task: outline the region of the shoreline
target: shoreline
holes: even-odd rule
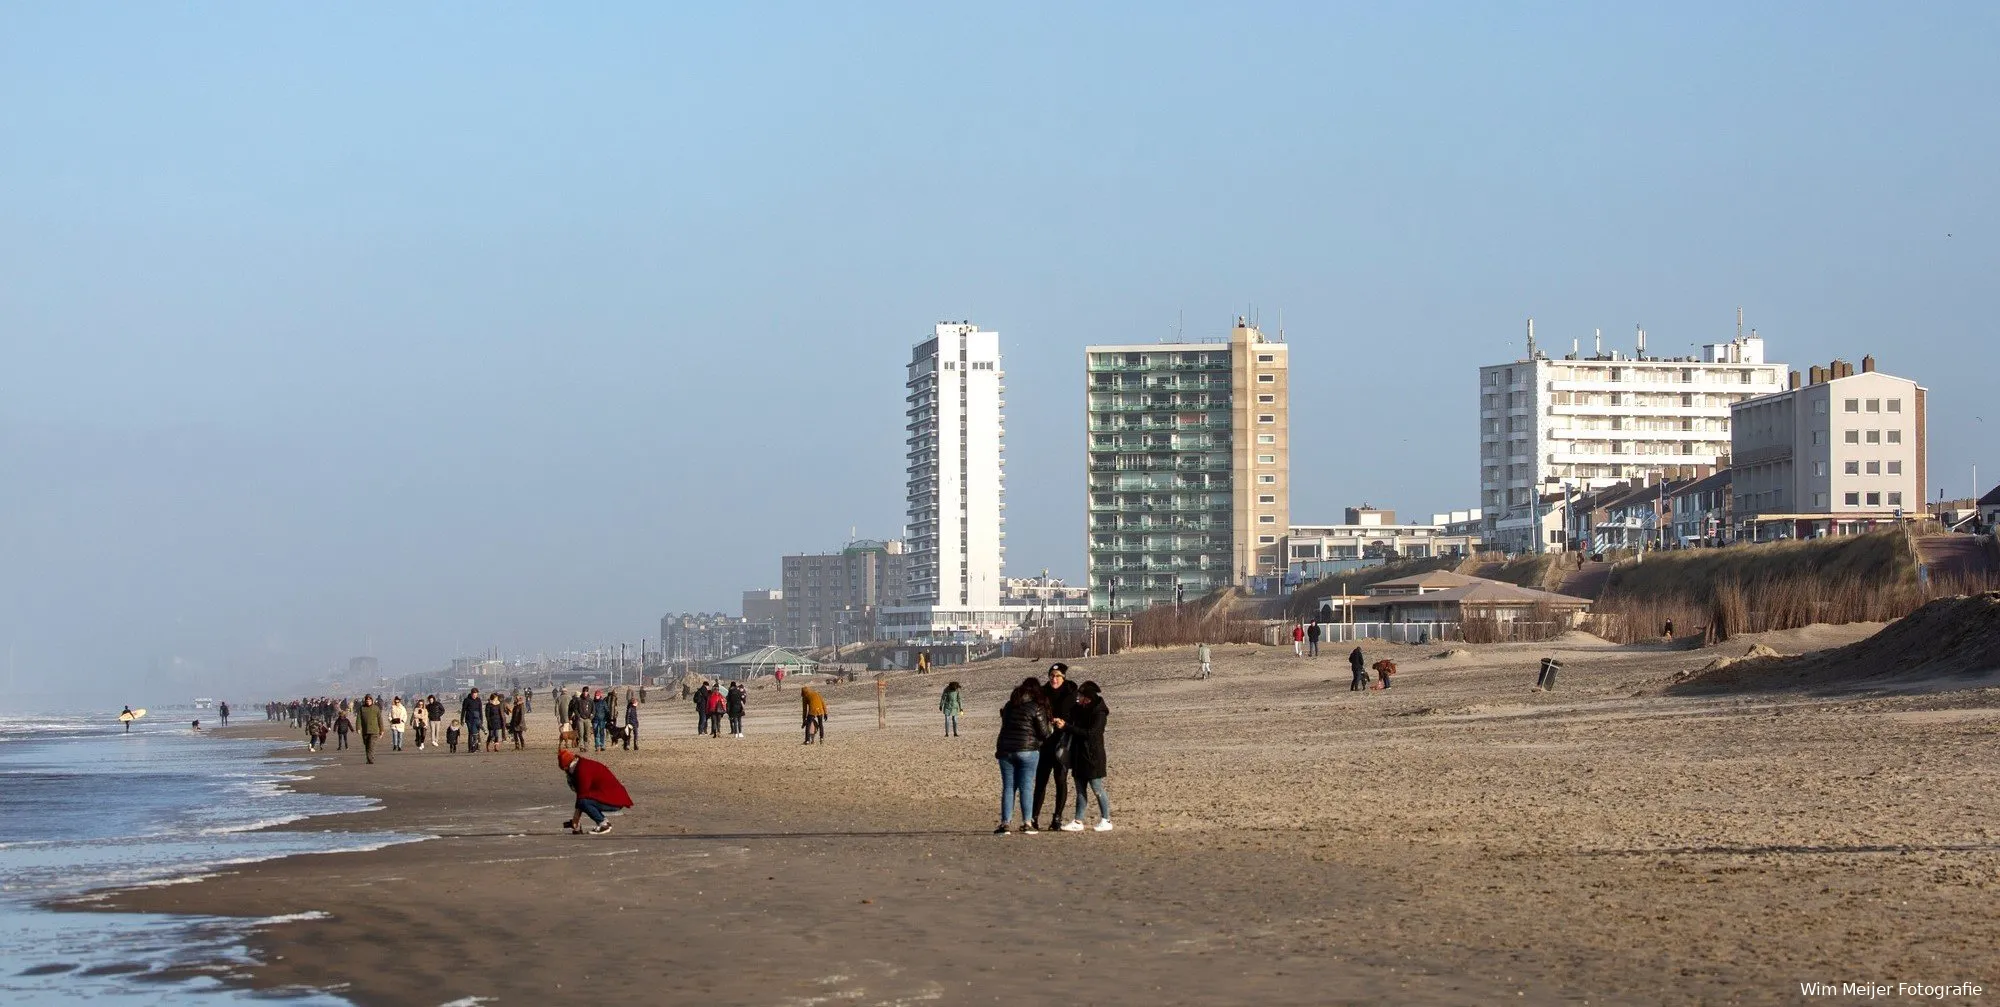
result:
[[[1112,711],[1110,783],[1118,832],[992,837],[990,704],[1028,665],[953,670],[972,693],[962,739],[934,738],[934,690],[947,675],[891,682],[892,727],[875,731],[873,687],[831,688],[833,743],[799,746],[793,693],[753,692],[749,739],[696,739],[677,700],[642,707],[642,750],[603,755],[640,801],[607,837],[571,837],[555,830],[570,804],[552,756],[551,714],[531,716],[528,752],[379,754],[375,767],[342,753],[294,789],[375,797],[380,812],[304,820],[281,828],[427,832],[440,838],[367,852],[282,858],[169,889],[115,892],[92,908],[265,917],[320,910],[329,917],[254,937],[256,987],[324,987],[368,1005],[583,995],[618,1004],[697,995],[716,1003],[999,1001],[1029,993],[1098,1002],[1573,1001],[1784,1000],[1827,970],[1929,981],[1994,979],[1999,928],[1984,909],[2000,865],[1994,747],[1963,742],[2000,729],[2000,689],[1842,699],[1786,694],[1710,699],[1631,695],[1631,687],[1707,661],[1712,653],[1578,650],[1562,694],[1530,696],[1513,684],[1530,658],[1518,644],[1478,648],[1469,660],[1426,662],[1413,650],[1392,694],[1346,694],[1344,666],[1236,645],[1218,649],[1215,683],[1186,681],[1176,651],[1096,658],[1078,670],[1103,682]]]

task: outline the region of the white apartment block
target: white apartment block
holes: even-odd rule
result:
[[[1000,366],[999,335],[967,322],[937,323],[934,336],[916,345],[907,368],[907,483],[909,572],[906,609],[884,615],[883,633],[900,638],[918,638],[934,626],[941,632],[965,633],[967,625],[983,625],[987,620],[965,617],[966,613],[999,610],[1003,583],[1004,374]]]
[[[1865,357],[1859,374],[1843,360],[1813,369],[1802,387],[1795,372],[1789,389],[1737,404],[1733,411],[1733,517],[1738,540],[1763,540],[1849,533],[1900,520],[1905,513],[1922,510],[1927,473],[1927,390],[1911,380],[1878,372],[1873,357]]]
[[[1754,333],[1703,347],[1699,356],[1668,358],[1647,355],[1641,329],[1635,354],[1597,350],[1587,357],[1575,350],[1556,360],[1536,347],[1532,320],[1528,322],[1528,354],[1518,361],[1480,368],[1480,501],[1489,545],[1512,552],[1539,552],[1563,548],[1561,527],[1548,521],[1549,504],[1565,491],[1583,492],[1650,475],[1665,480],[1700,477],[1728,465],[1731,452],[1731,407],[1747,399],[1784,390],[1785,367],[1765,361],[1763,340]]]

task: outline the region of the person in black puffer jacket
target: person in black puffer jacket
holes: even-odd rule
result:
[[[1030,822],[1030,830],[1040,817],[1047,786],[1053,778],[1055,790],[1049,821],[1050,830],[1059,827],[1068,795],[1070,737],[1067,730],[1067,723],[1077,696],[1077,685],[1067,681],[1067,665],[1058,661],[1049,667],[1047,685],[1042,687],[1044,702],[1053,730],[1042,746],[1035,778],[1033,813]]]
[[[1070,764],[1077,788],[1074,816],[1060,827],[1065,831],[1084,831],[1083,823],[1090,794],[1095,793],[1099,811],[1099,821],[1094,831],[1104,832],[1112,829],[1108,796],[1105,787],[1107,764],[1104,735],[1108,712],[1097,683],[1087,681],[1080,686],[1072,711],[1068,729],[1071,737]]]
[[[994,831],[997,836],[1007,834],[1014,806],[1018,802],[1022,819],[1020,831],[1026,834],[1035,833],[1034,810],[1029,798],[1029,781],[1034,777],[1040,758],[1040,749],[1052,732],[1040,681],[1031,677],[1023,680],[1013,691],[1001,712],[1001,727],[996,742],[996,756],[1001,772],[1001,804],[999,825]]]

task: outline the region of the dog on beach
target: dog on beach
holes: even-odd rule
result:
[[[558,741],[558,750],[571,749],[580,750],[580,742],[575,727],[569,723],[564,723],[560,730]]]
[[[610,723],[606,725],[610,743],[629,747],[628,737],[629,733],[626,727],[616,723]]]

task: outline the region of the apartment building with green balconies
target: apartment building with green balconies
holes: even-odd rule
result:
[[[1087,346],[1088,579],[1093,609],[1134,610],[1283,572],[1283,539],[1289,516],[1288,376],[1286,347],[1239,320],[1227,341]]]

